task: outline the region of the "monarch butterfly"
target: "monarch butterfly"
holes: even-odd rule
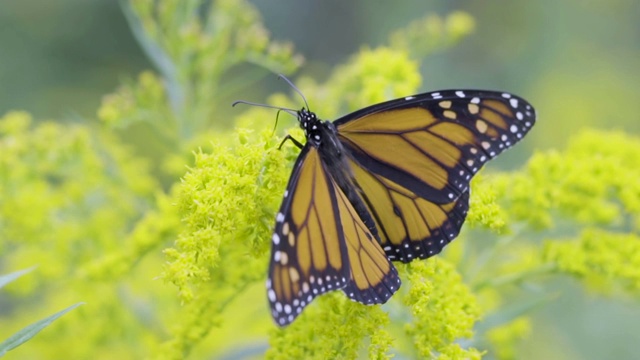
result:
[[[320,120],[310,109],[302,93],[284,76],[279,76],[303,97],[305,105],[301,110],[278,108],[297,117],[307,139],[304,145],[288,135],[283,142],[290,139],[301,149],[285,191],[282,204],[277,214],[266,288],[273,318],[280,327],[290,324],[315,297],[329,291],[342,290],[350,299],[365,304],[383,304],[396,292],[401,284],[397,271],[391,261],[409,262],[433,256],[458,235],[469,208],[469,183],[474,174],[488,161],[523,138],[535,123],[535,110],[526,100],[508,93],[480,90],[449,90],[423,93],[373,105],[344,116],[333,122]],[[233,104],[241,103],[266,107],[272,106],[239,101]]]

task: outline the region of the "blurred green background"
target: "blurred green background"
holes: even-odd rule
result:
[[[536,105],[542,120],[528,142],[529,148],[558,146],[579,127],[591,125],[604,128],[619,128],[632,132],[640,132],[640,121],[634,116],[640,84],[640,3],[631,0],[607,1],[569,1],[558,3],[549,0],[536,2],[466,1],[431,2],[405,1],[398,3],[355,1],[347,3],[340,1],[256,1],[252,2],[261,12],[266,26],[275,39],[293,41],[298,52],[307,58],[302,74],[322,79],[335,66],[363,47],[383,44],[391,31],[401,28],[430,12],[445,14],[454,10],[464,10],[476,18],[476,31],[461,44],[447,51],[431,55],[423,61],[424,90],[451,88],[475,88],[504,89],[524,96]],[[70,120],[76,115],[92,119],[102,96],[113,91],[124,78],[132,78],[140,71],[152,66],[137,44],[116,0],[59,0],[54,2],[6,0],[0,6],[0,77],[3,85],[0,95],[0,113],[13,109],[25,109],[40,117]],[[263,73],[262,96],[283,88],[271,74]],[[245,92],[238,91],[230,97],[250,98]],[[569,119],[582,119],[581,123],[571,123]]]
[[[306,61],[298,73],[324,81],[334,66],[342,63],[363,47],[384,44],[390,33],[429,13],[446,14],[455,10],[467,11],[476,21],[474,33],[452,48],[429,55],[422,63],[423,91],[448,88],[475,88],[500,89],[518,94],[529,100],[538,110],[539,122],[523,144],[506,154],[493,166],[515,168],[536,149],[562,148],[569,137],[583,127],[619,129],[637,136],[640,132],[638,105],[640,94],[640,2],[634,0],[594,1],[449,1],[443,2],[408,1],[396,2],[370,1],[300,1],[265,0],[252,2],[262,14],[265,25],[274,39],[291,41]],[[153,66],[136,41],[116,0],[63,0],[51,1],[29,0],[5,0],[0,3],[0,114],[19,108],[31,112],[36,119],[53,119],[57,121],[97,123],[96,112],[104,95],[112,92],[124,81]],[[534,325],[531,336],[522,346],[521,359],[638,359],[635,347],[640,329],[640,308],[636,300],[609,300],[587,294],[570,279],[553,281],[548,292],[559,294],[557,300],[534,313]],[[227,104],[234,99],[262,101],[271,93],[286,90],[272,73],[243,64],[222,79],[229,81],[230,91],[221,98],[210,100],[219,104],[220,118],[234,114]],[[249,77],[246,86],[233,86],[233,76]],[[138,149],[145,148],[145,136],[130,141]],[[322,105],[309,98],[313,107],[322,115]]]

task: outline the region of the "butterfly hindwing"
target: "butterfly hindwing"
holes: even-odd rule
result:
[[[335,184],[338,209],[348,252],[350,267],[350,277],[347,285],[342,291],[352,300],[367,304],[384,304],[397,290],[401,285],[396,268],[391,263],[380,246],[378,240],[370,231],[362,220],[363,216],[370,216],[366,214],[360,215],[349,200],[347,195]]]
[[[489,91],[453,90],[422,94],[379,104],[358,111],[335,121],[340,140],[348,151],[356,182],[362,189],[364,198],[379,230],[382,247],[390,259],[406,262],[435,255],[458,234],[468,211],[469,181],[485,163],[516,143],[528,132],[535,122],[535,111],[526,101],[514,95]]]
[[[442,204],[438,204],[418,196],[407,189],[381,176],[368,172],[354,162],[350,162],[358,183],[362,190],[364,199],[375,222],[381,241],[381,245],[390,260],[396,261],[409,262],[416,259],[424,259],[439,253],[441,249],[457,236],[466,217],[469,203],[469,191],[464,192],[453,201]]]

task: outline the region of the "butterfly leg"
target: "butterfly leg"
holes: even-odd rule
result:
[[[280,150],[286,141],[289,140],[294,143],[297,147],[301,149],[303,148],[303,144],[298,141],[290,135],[289,134],[285,136],[285,137],[281,143],[278,148]]]

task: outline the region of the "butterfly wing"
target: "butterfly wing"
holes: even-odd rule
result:
[[[296,163],[285,194],[284,200],[276,217],[276,225],[272,240],[272,250],[267,283],[267,292],[274,320],[281,326],[291,323],[316,296],[329,291],[340,289],[348,289],[353,299],[368,303],[378,303],[386,301],[400,285],[396,270],[386,257],[379,245],[324,165],[317,148],[307,145],[303,149]]]
[[[417,259],[423,259],[439,253],[444,246],[457,236],[466,217],[469,205],[469,191],[467,190],[451,202],[440,204],[421,197],[405,187],[376,174],[370,173],[358,164],[352,161],[352,167],[358,183],[362,189],[365,200],[376,224],[381,241],[381,245],[390,260],[408,262]]]
[[[341,118],[335,122],[340,140],[348,150],[351,165],[356,181],[363,191],[363,197],[378,228],[383,249],[390,259],[409,262],[417,258],[426,258],[436,254],[458,234],[467,213],[469,197],[469,183],[472,177],[485,163],[516,143],[528,132],[535,122],[535,111],[526,101],[514,95],[490,91],[452,90],[417,95],[374,105]]]
[[[324,171],[317,149],[308,145],[303,148],[297,160],[280,209],[276,217],[276,225],[272,240],[272,248],[267,287],[267,292],[274,320],[281,326],[286,325],[293,321],[313,298],[325,292],[342,288],[346,285],[349,275],[347,250],[337,212],[337,201],[330,176]]]
[[[350,266],[350,278],[343,292],[351,299],[367,305],[385,303],[397,290],[401,284],[396,268],[391,263],[375,237],[362,220],[370,214],[359,214],[349,200],[346,194],[334,183],[334,188],[337,195],[337,202],[339,214],[347,247]]]

